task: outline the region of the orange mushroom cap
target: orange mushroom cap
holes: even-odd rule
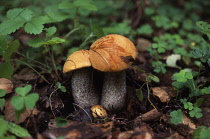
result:
[[[77,51],[73,53],[69,56],[64,64],[63,69],[63,73],[69,72],[74,70],[86,67],[90,67],[91,65],[89,57],[89,51],[87,50],[80,50],[78,51]]]
[[[104,72],[115,72],[123,70],[128,68],[133,62],[137,55],[137,51],[135,45],[127,38],[123,36],[115,34],[109,34],[111,35],[107,35],[97,40],[90,46],[89,55],[91,63],[94,68]]]

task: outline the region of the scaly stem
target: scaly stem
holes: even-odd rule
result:
[[[111,111],[119,111],[123,109],[126,103],[126,97],[127,93],[126,86],[126,75],[125,71],[122,71],[118,72],[108,72],[104,74],[104,79],[102,93],[101,99],[101,103],[100,103],[106,110]]]

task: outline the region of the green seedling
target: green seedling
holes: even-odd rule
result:
[[[59,117],[57,118],[56,119],[56,124],[58,127],[62,127],[66,126],[69,122],[67,120],[60,117]]]
[[[191,72],[186,72],[185,70],[181,70],[180,72],[175,74],[173,77],[173,79],[177,80],[179,82],[183,83],[187,81],[189,79],[193,79],[193,76]]]
[[[162,74],[166,73],[166,68],[165,70],[166,65],[167,64],[165,64],[160,61],[154,61],[153,60],[152,65],[155,69],[153,70],[157,73],[162,73]]]
[[[182,122],[183,116],[181,109],[173,111],[170,113],[171,119],[170,118],[171,123],[172,123],[176,125],[177,125]]]
[[[23,87],[19,87],[15,89],[15,91],[18,95],[13,96],[11,100],[11,103],[14,107],[16,111],[17,117],[18,120],[20,115],[20,114],[25,111],[26,108],[31,109],[32,109],[36,106],[35,105],[39,98],[39,95],[37,93],[33,93],[29,94],[29,93],[32,89],[32,86],[31,85],[27,85]]]
[[[59,89],[63,92],[66,92],[66,90],[65,86],[62,86],[60,82],[57,82],[56,85],[58,88]]]
[[[6,91],[2,89],[0,89],[0,109],[4,107],[5,101],[5,99],[1,97],[4,97],[6,95]]]
[[[22,127],[11,122],[6,121],[2,118],[0,118],[0,126],[1,124],[0,133],[0,138],[4,139],[8,138],[6,139],[15,139],[17,137],[23,138],[25,137],[29,137],[31,136],[26,129],[22,128]],[[12,133],[13,135],[9,134],[7,133]],[[16,136],[13,136],[14,134]]]
[[[204,115],[201,113],[202,109],[197,107],[194,107],[189,113],[190,117],[193,117],[200,118]]]
[[[193,139],[209,139],[210,133],[210,128],[208,128],[204,126],[199,126],[201,127],[196,128],[193,134]]]

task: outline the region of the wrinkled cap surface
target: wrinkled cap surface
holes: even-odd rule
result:
[[[134,61],[137,55],[137,51],[135,45],[127,38],[123,36],[115,34],[109,34],[111,35],[107,35],[95,41],[90,47],[89,54],[91,63],[94,68],[104,72],[115,72],[127,69]]]
[[[95,105],[91,107],[92,114],[94,118],[103,118],[107,117],[107,112],[106,111],[102,106],[98,105]]]
[[[78,51],[77,51],[73,53],[69,56],[64,64],[63,69],[63,73],[69,72],[74,70],[82,68],[91,66],[91,64],[89,58],[89,51],[87,50],[80,50]]]

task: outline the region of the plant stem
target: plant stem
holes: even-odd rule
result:
[[[79,26],[78,28],[75,28],[65,35],[64,39],[65,39],[71,35],[73,33],[79,30],[80,30]]]
[[[18,61],[26,65],[27,66],[32,69],[34,72],[36,72],[43,80],[46,81],[47,83],[50,84],[50,82],[35,69],[27,63],[25,62],[20,60],[15,60],[15,61]],[[13,59],[14,60],[14,59]]]
[[[49,54],[51,58],[51,59],[55,72],[58,78],[59,76],[58,75],[58,71],[56,67],[54,56],[54,54],[51,47],[48,46],[48,48],[50,51],[49,50]]]
[[[18,52],[16,52],[16,53],[25,58],[39,64],[49,69],[50,69],[50,67],[36,60],[28,58],[22,54]]]
[[[150,91],[148,83],[148,80],[146,76],[146,81],[147,83],[146,84],[148,93],[148,97],[147,98],[150,103],[154,108],[154,109],[158,110],[157,109],[151,101],[150,98]]]
[[[80,46],[79,48],[81,49],[89,39],[95,36],[92,32],[90,34],[84,41]]]

